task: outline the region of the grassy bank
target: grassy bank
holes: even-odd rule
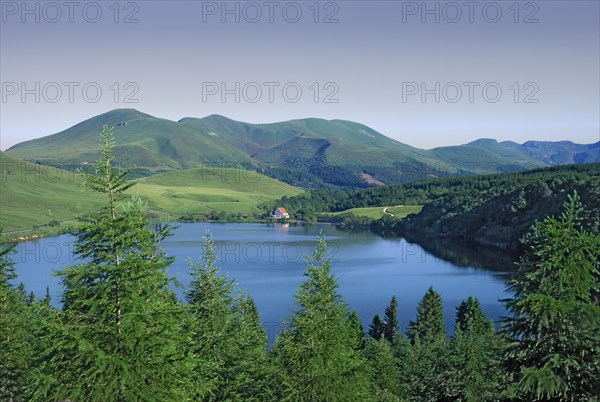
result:
[[[302,190],[255,172],[239,169],[204,168],[169,172],[141,179],[126,194],[139,196],[146,201],[153,220],[178,220],[183,217],[192,217],[196,220],[245,221],[256,220],[256,216],[262,212],[259,205],[267,201],[300,194]],[[82,178],[78,173],[22,161],[0,152],[0,224],[9,237],[14,239],[56,235],[67,231],[69,222],[82,215],[96,210],[104,205],[104,195],[91,192],[82,187]]]

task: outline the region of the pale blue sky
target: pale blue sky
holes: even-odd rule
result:
[[[461,2],[350,1],[294,2],[227,2],[227,8],[239,10],[239,15],[223,13],[222,2],[164,1],[119,2],[118,16],[113,2],[76,2],[72,12],[59,2],[60,11],[42,2],[14,2],[1,1],[0,70],[2,85],[0,128],[2,150],[22,141],[58,132],[88,118],[115,108],[132,107],[155,116],[176,120],[188,116],[201,117],[215,113],[239,120],[261,123],[308,117],[359,121],[399,141],[422,148],[466,143],[483,136],[520,142],[528,140],[569,140],[586,144],[600,140],[600,31],[600,1],[481,2],[471,11]],[[231,89],[239,82],[239,103],[231,93],[222,101],[220,93],[207,93],[214,81]],[[432,91],[422,103],[420,83]],[[136,90],[137,103],[126,103],[126,95]],[[297,102],[292,103],[297,87],[303,91]],[[435,103],[435,84],[439,83],[439,103]],[[263,95],[254,103],[257,84]],[[103,91],[94,104],[96,86]],[[274,89],[272,103],[269,99],[269,84]],[[503,92],[494,103],[497,87]],[[138,22],[123,23],[127,16]],[[327,95],[338,103],[324,102]],[[469,84],[473,90],[472,103],[469,98]],[[87,100],[81,89],[87,84]],[[288,97],[281,90],[287,83]],[[69,99],[69,88],[73,88],[73,99]],[[272,4],[272,21],[267,4]]]

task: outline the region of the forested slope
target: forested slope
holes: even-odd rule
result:
[[[295,197],[283,198],[276,203],[294,214],[311,217],[321,212],[343,211],[351,208],[396,205],[424,205],[422,211],[403,220],[385,216],[373,222],[370,228],[381,234],[401,234],[407,232],[418,232],[455,239],[466,242],[514,250],[518,248],[520,237],[538,220],[559,214],[567,195],[574,190],[578,192],[587,211],[582,221],[587,230],[598,233],[600,227],[600,163],[592,164],[574,165],[532,170],[527,172],[425,180],[403,185],[385,186],[365,190],[345,191],[312,190]]]

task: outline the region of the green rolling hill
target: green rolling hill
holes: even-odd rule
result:
[[[201,167],[208,163],[215,164],[223,162],[242,163],[251,160],[248,156],[207,134],[166,119],[161,119],[130,109],[121,109],[105,113],[87,120],[56,134],[18,144],[6,151],[18,158],[41,162],[88,164],[95,163],[99,156],[98,141],[98,134],[105,123],[114,128],[116,144],[113,152],[119,163],[136,165],[143,168],[158,169],[171,169]]]
[[[101,194],[92,193],[81,188],[81,177],[72,172],[51,167],[22,161],[0,151],[0,225],[6,230],[11,230],[47,224],[52,221],[57,221],[72,218],[82,213],[94,210],[103,205],[103,198]]]
[[[427,150],[415,148],[390,138],[364,125],[350,121],[309,118],[266,124],[252,124],[233,120],[215,114],[202,118],[183,118],[177,122],[148,115],[133,109],[118,109],[94,117],[56,134],[15,145],[7,151],[10,155],[26,160],[60,167],[64,164],[87,166],[98,158],[97,135],[104,123],[114,127],[116,142],[115,153],[120,163],[137,166],[145,175],[172,170],[195,168],[206,166],[239,167],[256,170],[290,184],[302,187],[367,187],[377,184],[404,183],[426,178],[517,171],[551,165],[594,162],[599,161],[600,143],[583,145],[566,142],[540,142],[530,141],[524,144],[483,139],[461,146],[443,147]]]
[[[208,133],[245,152],[258,164],[269,167],[273,176],[288,182],[307,187],[314,187],[320,184],[330,184],[349,187],[364,187],[369,184],[364,175],[375,177],[381,182],[395,182],[410,181],[413,174],[424,171],[423,167],[430,171],[435,171],[440,161],[428,152],[401,143],[385,136],[362,124],[339,120],[328,120],[312,118],[267,124],[253,124],[238,122],[222,116],[214,115],[202,119],[186,118],[178,122]]]
[[[286,196],[300,195],[301,190],[255,172],[241,169],[212,169],[198,168],[159,174],[138,180],[138,184],[131,188],[127,193],[138,195],[147,202],[151,212],[160,215],[171,214],[175,219],[180,215],[192,215],[223,212],[249,215],[261,212],[257,205]],[[92,193],[81,186],[82,180],[79,174],[49,166],[22,161],[0,151],[0,225],[6,231],[44,225],[54,221],[60,221],[74,218],[84,213],[96,210],[106,204],[103,194]]]
[[[547,141],[528,141],[523,144],[519,144],[511,141],[498,142],[493,139],[480,139],[465,145],[465,147],[476,147],[487,150],[495,154],[513,158],[527,158],[535,160],[546,165],[557,165],[570,164],[593,163],[600,162],[600,141],[593,144],[576,144],[570,141],[559,141],[555,142]]]
[[[243,150],[256,159],[274,162],[281,162],[296,154],[295,150],[300,149],[302,156],[310,156],[323,151],[331,164],[346,165],[350,160],[360,163],[392,164],[402,157],[430,163],[435,161],[425,151],[414,148],[385,136],[362,124],[346,121],[311,118],[268,124],[252,124],[238,122],[219,115],[213,115],[202,119],[186,118],[178,121],[182,124],[196,128],[204,132],[212,133],[231,145]]]
[[[278,199],[284,196],[292,196],[300,194],[301,190],[264,175],[249,170],[226,168],[198,168],[159,174],[140,179],[137,185],[128,191],[137,194],[147,201],[151,210],[159,213],[178,214],[204,214],[215,212],[239,213],[243,215],[259,214],[261,210],[257,207],[264,202]]]

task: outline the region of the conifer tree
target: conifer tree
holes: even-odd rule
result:
[[[400,380],[401,378],[401,373],[398,360],[393,351],[389,341],[384,338],[377,340],[371,338],[366,341],[365,346],[365,354],[371,367],[372,375],[371,379],[373,388],[373,395],[377,401],[399,401],[403,390],[403,385]]]
[[[389,342],[393,342],[399,329],[398,326],[399,325],[397,312],[398,304],[397,300],[394,295],[391,300],[389,305],[385,308],[384,323],[384,331],[383,335]]]
[[[233,302],[232,294],[235,288],[235,283],[225,275],[219,275],[219,271],[215,264],[214,245],[211,235],[207,232],[204,236],[202,260],[200,262],[189,259],[188,263],[191,279],[186,295],[191,316],[190,328],[192,337],[191,349],[196,357],[195,370],[209,385],[209,398],[214,400],[221,397],[227,380],[225,373],[227,359],[232,353],[233,344],[228,341],[228,336],[234,328],[234,315],[231,309]]]
[[[7,244],[0,228],[0,400],[11,402],[23,401],[27,400],[26,388],[32,357],[30,308],[26,304],[25,296],[10,284],[16,277],[10,255],[14,250],[14,245]]]
[[[425,343],[435,342],[446,338],[441,295],[430,286],[419,304],[418,308],[416,321],[409,323],[409,337],[414,341],[419,341]]]
[[[269,379],[273,373],[266,354],[267,339],[254,303],[248,295],[240,291],[235,297],[233,294],[236,288],[234,281],[221,274],[215,263],[214,242],[209,232],[204,235],[202,262],[188,260],[192,278],[186,296],[189,304],[188,308],[191,316],[190,326],[192,333],[191,348],[197,359],[195,369],[199,377],[203,378],[211,386],[205,400],[257,400],[268,397],[271,393]]]
[[[491,321],[487,320],[478,299],[470,296],[468,299],[462,301],[458,307],[456,313],[456,327],[465,332],[485,333],[490,331],[491,328],[493,332],[493,324]]]
[[[367,362],[356,350],[356,334],[348,320],[348,308],[337,291],[338,284],[331,271],[331,263],[325,258],[327,247],[326,242],[321,234],[311,260],[307,257],[308,267],[305,272],[306,280],[295,295],[298,306],[288,324],[277,339],[274,349],[274,357],[278,367],[282,372],[283,386],[282,399],[302,401],[364,400],[369,397],[370,376]]]
[[[379,314],[376,314],[373,318],[373,319],[369,327],[369,333],[368,331],[369,336],[376,340],[379,340],[384,335],[385,329],[385,325],[381,318]]]
[[[183,311],[169,286],[171,279],[165,272],[172,261],[159,247],[159,243],[170,234],[170,227],[161,224],[151,225],[147,218],[145,204],[137,198],[123,205],[119,203],[118,197],[135,183],[126,181],[127,172],[114,168],[112,149],[114,142],[111,130],[105,125],[102,134],[102,157],[98,163],[96,175],[84,174],[86,186],[90,189],[107,195],[107,207],[83,221],[81,228],[74,233],[77,239],[75,254],[86,262],[64,269],[58,273],[65,287],[62,312],[56,312],[49,322],[45,343],[50,348],[44,351],[35,384],[34,400],[185,400],[189,394],[189,363],[181,346],[187,342],[180,325]]]
[[[235,313],[233,340],[235,347],[230,366],[230,374],[233,399],[249,401],[270,401],[274,399],[274,389],[273,381],[276,376],[275,369],[267,355],[267,339],[265,330],[260,321],[259,313],[252,298],[243,291],[239,291],[235,300]]]
[[[455,333],[450,343],[448,372],[447,373],[447,397],[452,400],[475,402],[480,401],[497,401],[502,391],[501,386],[502,373],[500,356],[502,351],[501,338],[496,334],[492,322],[486,319],[478,299],[470,297],[457,306]]]
[[[46,289],[45,294],[45,298],[44,296],[43,302],[46,306],[50,306],[51,302],[51,296],[49,286],[47,286]]]
[[[449,365],[448,358],[448,347],[446,342],[438,339],[425,343],[418,338],[410,350],[406,365],[407,369],[403,371],[403,381],[406,385],[406,391],[408,395],[408,400],[430,402],[448,400],[448,379],[447,377]]]
[[[447,392],[447,381],[446,376],[448,365],[448,346],[446,341],[445,326],[443,316],[442,300],[440,294],[430,287],[425,294],[419,304],[416,321],[409,323],[409,337],[413,343],[412,352],[410,356],[410,364],[411,370],[407,376],[408,389],[411,399],[422,401],[434,401],[443,400]]]
[[[365,332],[360,320],[360,318],[356,310],[352,310],[349,317],[349,324],[355,334],[356,344],[356,350],[360,350],[363,349],[365,340]]]
[[[532,230],[524,239],[526,250],[519,263],[519,270],[515,279],[510,282],[508,289],[513,297],[504,301],[511,315],[504,322],[503,330],[510,342],[507,358],[508,367],[517,378],[519,397],[523,399],[572,401],[594,400],[600,393],[600,306],[593,300],[593,294],[599,291],[600,235],[587,233],[581,226],[582,207],[578,194],[574,193],[565,203],[561,217],[549,217],[533,226]]]

